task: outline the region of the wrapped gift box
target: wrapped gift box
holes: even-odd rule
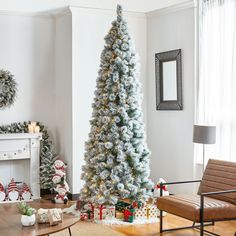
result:
[[[139,209],[136,209],[135,214],[135,218],[138,219],[143,218],[147,219],[152,218],[157,218],[158,216],[158,208],[154,205],[148,205],[144,207]]]
[[[61,218],[60,222],[62,222],[63,218],[63,214],[61,209],[59,208],[50,209],[46,209],[40,208],[37,212],[37,222],[40,223],[50,223],[49,219],[49,215],[50,213],[48,212],[53,210],[56,211],[60,216],[60,220]]]
[[[49,209],[48,212],[48,216],[49,222],[52,227],[52,225],[56,225],[61,222],[62,222],[63,216],[62,210],[60,209],[55,208],[53,209]]]
[[[152,205],[150,208],[150,216],[148,217],[153,218],[158,218],[158,209],[156,205]]]
[[[94,220],[104,220],[106,217],[106,207],[103,205],[99,206],[94,207]]]
[[[144,208],[137,209],[135,213],[135,218],[146,218],[147,214],[147,210],[146,207],[142,207]]]
[[[85,213],[82,212],[80,216],[80,220],[84,221],[85,219],[85,221],[89,219],[89,217],[88,213],[83,212]]]
[[[131,208],[132,205],[130,203],[122,201],[118,201],[116,205],[115,206],[117,211],[123,212],[125,209],[130,208]]]
[[[109,220],[115,218],[116,213],[116,209],[115,206],[105,206],[106,208],[106,215],[105,219]]]
[[[109,220],[115,218],[116,212],[116,210],[115,206],[111,205],[102,205],[98,207],[94,207],[93,212],[94,221],[95,220],[106,220],[104,219]]]
[[[94,215],[92,211],[90,210],[86,211],[81,212],[80,219],[83,220],[90,220],[94,219]]]
[[[121,212],[116,211],[116,217],[115,215],[116,219],[124,220],[124,214],[125,213]]]
[[[94,219],[94,213],[90,210],[88,210],[87,212],[88,216],[89,221],[90,220]]]
[[[132,223],[134,221],[135,213],[135,209],[125,209],[124,212],[124,221]]]
[[[44,209],[40,208],[37,212],[37,222],[40,223],[49,223],[48,214],[48,209]]]

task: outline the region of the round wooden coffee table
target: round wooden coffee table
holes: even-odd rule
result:
[[[17,204],[13,203],[0,204],[0,235],[9,236],[38,236],[49,235],[63,230],[68,229],[68,235],[71,236],[71,232],[70,227],[77,223],[80,219],[69,214],[63,214],[63,222],[58,224],[59,225],[51,226],[48,224],[40,224],[36,223],[34,226],[26,227],[22,226],[20,219],[21,219],[21,215],[18,212],[17,208]],[[27,203],[33,207],[37,209],[42,208],[57,208],[70,207],[60,204],[54,204],[44,200],[34,202],[36,201]]]

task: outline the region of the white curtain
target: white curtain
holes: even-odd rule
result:
[[[205,157],[227,160],[236,161],[236,0],[199,0],[199,74],[197,83],[196,110],[196,123],[205,124],[212,124],[216,125],[216,145],[206,145]],[[200,145],[195,144],[195,161],[202,163],[202,153]]]

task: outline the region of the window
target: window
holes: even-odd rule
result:
[[[199,0],[199,77],[197,82],[196,111],[196,123],[211,124],[216,125],[216,145],[206,145],[206,158],[212,158],[236,161],[236,0]],[[195,155],[197,163],[202,161],[202,153],[200,145],[195,145]]]

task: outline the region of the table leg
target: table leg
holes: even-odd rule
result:
[[[69,235],[72,236],[70,227],[68,228],[69,232]]]

